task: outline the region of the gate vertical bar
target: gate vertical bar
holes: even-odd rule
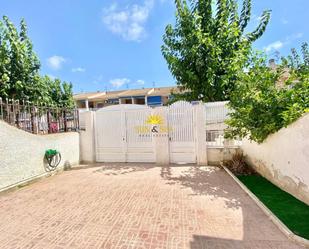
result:
[[[126,127],[127,121],[127,117],[125,108],[122,108],[121,111],[121,121],[120,119],[121,124],[122,140],[122,148],[124,155],[124,162],[128,162],[128,158],[127,153],[128,150],[127,145],[127,132]]]
[[[194,122],[195,140],[195,144],[197,159],[197,164],[200,165],[207,165],[208,161],[207,158],[207,154],[206,133],[206,121],[205,108],[203,104],[199,104],[194,106]]]

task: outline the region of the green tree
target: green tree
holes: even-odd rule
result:
[[[59,79],[52,79],[48,76],[45,76],[40,79],[45,83],[41,85],[48,86],[47,91],[46,97],[43,102],[49,106],[56,107],[65,107],[70,108],[74,107],[73,93],[72,88],[73,87],[71,83],[63,82]]]
[[[63,107],[71,108],[74,107],[73,93],[72,89],[73,87],[71,83],[63,82],[62,85],[62,102]]]
[[[20,23],[20,32],[8,18],[9,17],[4,16],[2,21],[0,21],[0,97],[5,98],[10,98],[30,101],[38,105],[45,105],[67,107],[74,107],[72,88],[72,84],[62,82],[58,79],[54,80],[47,76],[42,77],[39,73],[40,67],[40,61],[33,50],[33,46],[31,41],[27,34],[27,27],[24,19]]]
[[[39,75],[40,63],[36,55],[33,51],[33,46],[27,34],[27,27],[24,20],[21,21],[20,26],[20,33],[16,28],[12,22],[5,15],[0,25],[1,43],[1,63],[1,79],[1,83],[4,87],[2,93],[3,97],[8,97],[12,98],[34,100],[40,97],[33,94],[32,91],[34,87],[39,84]]]
[[[239,16],[238,11],[237,0],[194,0],[190,1],[191,5],[189,7],[186,0],[175,0],[176,6],[176,22],[175,26],[167,25],[163,39],[164,44],[161,49],[170,70],[176,80],[177,84],[184,92],[176,97],[176,99],[181,98],[189,100],[218,101],[227,100],[235,87],[235,83],[239,77],[239,74],[244,70],[252,43],[263,35],[270,18],[270,10],[263,11],[258,27],[252,32],[246,33],[245,31],[251,16],[251,0],[244,0],[242,10]]]
[[[0,97],[6,97],[9,90],[9,83],[10,79],[9,76],[10,72],[9,69],[10,59],[8,55],[9,55],[9,49],[7,41],[5,38],[6,35],[4,26],[2,22],[0,20]]]
[[[229,120],[226,122],[230,128],[226,132],[227,137],[233,138],[238,137],[242,138],[247,136],[251,139],[259,143],[263,142],[269,135],[288,125],[296,120],[309,110],[309,72],[306,68],[306,56],[302,58],[298,55],[296,50],[292,48],[292,55],[282,59],[282,64],[275,70],[267,67],[267,56],[253,55],[248,72],[243,72],[231,96],[229,105],[232,110]],[[284,77],[288,74],[288,78]],[[283,83],[282,78],[285,78]]]
[[[296,78],[298,79],[304,75],[305,75],[309,74],[309,52],[308,43],[304,42],[301,47],[301,54],[299,54],[297,50],[294,48],[291,49],[291,55],[287,56],[287,58],[282,57],[282,62],[284,67],[289,69],[290,74]]]

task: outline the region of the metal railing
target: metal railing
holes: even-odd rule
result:
[[[27,101],[23,101],[8,99],[2,100],[4,99],[0,98],[0,119],[11,125],[28,132],[36,134],[45,134],[66,132],[79,130],[79,123],[78,110],[74,108],[73,109],[67,108],[61,108],[42,106],[36,106],[31,103]]]
[[[226,139],[224,136],[224,130],[206,130],[206,143],[208,147],[217,148],[223,148],[225,147],[232,148],[241,146],[242,142],[241,140],[237,139]]]
[[[221,123],[222,123],[227,119],[230,112],[230,111],[227,106],[228,102],[229,101],[223,101],[221,102],[213,102],[205,103],[206,120],[206,124]]]
[[[222,101],[220,102],[213,102],[205,103],[206,121],[206,142],[208,147],[217,148],[222,148],[227,147],[232,148],[241,146],[241,139],[235,139],[231,140],[224,137],[224,131],[229,128],[224,122],[228,119],[231,112],[227,105],[229,101]]]
[[[80,109],[79,111],[79,126],[80,130],[86,130],[86,119],[85,114],[86,116],[86,112],[80,112]]]

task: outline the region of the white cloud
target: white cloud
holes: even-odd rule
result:
[[[136,83],[136,85],[144,85],[145,83],[145,81],[143,80],[137,80]]]
[[[135,81],[132,80],[127,78],[116,78],[118,79],[114,79],[110,80],[110,84],[111,84],[113,88],[119,88],[125,85],[128,86],[130,85],[132,87],[141,87],[145,85],[145,81],[140,79]]]
[[[304,34],[300,32],[298,33],[296,33],[291,35],[286,38],[287,41],[289,41],[302,38]]]
[[[275,41],[277,42],[274,42],[270,44],[264,48],[266,52],[269,52],[273,50],[278,50],[284,46],[284,43],[280,41]]]
[[[265,52],[269,53],[270,52],[273,50],[279,50],[283,47],[289,44],[295,40],[302,38],[304,34],[300,32],[298,33],[297,33],[287,36],[284,41],[281,41],[279,40],[268,45],[269,46],[264,47]]]
[[[86,69],[84,68],[79,67],[75,68],[72,68],[71,72],[72,71],[74,73],[78,72],[82,73],[86,71]]]
[[[63,65],[67,60],[61,56],[56,55],[49,57],[47,60],[47,64],[50,68],[54,70],[58,70],[62,68]]]
[[[287,19],[283,18],[281,19],[281,23],[285,25],[289,23],[289,21]]]
[[[152,9],[154,4],[154,0],[145,0],[143,4],[140,5],[136,4],[128,6],[121,10],[119,10],[117,4],[113,4],[108,8],[103,8],[103,13],[102,20],[106,27],[112,32],[119,35],[126,40],[133,41],[140,41],[144,38],[146,34],[145,25],[148,19],[150,12]]]
[[[114,79],[110,80],[111,85],[116,88],[119,88],[126,84],[128,84],[132,81],[130,79],[124,78],[120,78],[118,79]]]
[[[47,76],[53,80],[57,78],[57,77],[51,74],[47,74]]]
[[[103,78],[103,75],[100,75],[96,77],[95,78],[93,81],[94,84],[98,84],[102,82]]]

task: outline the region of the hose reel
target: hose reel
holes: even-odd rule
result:
[[[60,152],[56,151],[58,150],[49,149],[45,151],[45,158],[51,170],[55,170],[60,163],[61,161],[61,156]]]

